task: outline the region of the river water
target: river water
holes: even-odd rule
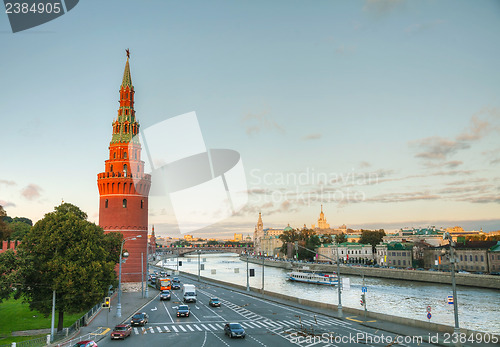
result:
[[[431,306],[432,317],[431,322],[454,326],[454,318],[453,305],[447,304],[447,296],[452,294],[451,285],[437,284],[399,280],[365,277],[367,310],[398,316],[427,321],[427,306]],[[478,331],[500,334],[500,290],[486,289],[457,286],[459,321],[460,327]],[[292,296],[299,296],[305,299],[338,305],[338,296],[337,287],[321,286],[303,283],[293,283],[286,280],[286,274],[289,270],[267,266],[264,270],[264,289],[270,291]],[[205,269],[200,272],[201,276],[246,286],[246,262],[240,261],[237,254],[202,254],[200,260]],[[342,290],[342,306],[362,309],[360,302],[362,283],[362,277],[353,275],[346,275],[350,280],[350,290]],[[178,259],[183,261],[179,270],[198,275],[198,255],[193,255]],[[249,263],[249,269],[255,269],[255,277],[250,277],[250,286],[256,288],[262,288],[262,265]],[[165,266],[176,269],[176,258],[165,261]]]

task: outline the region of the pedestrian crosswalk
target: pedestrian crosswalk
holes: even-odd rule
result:
[[[310,318],[306,319],[301,319],[273,320],[267,319],[240,321],[240,323],[245,330],[262,329],[275,331],[279,331],[281,329],[306,328],[310,326],[318,327],[319,326],[343,326],[350,325],[350,323],[338,320],[327,318]],[[192,323],[178,324],[151,325],[144,327],[134,327],[133,330],[134,334],[141,335],[159,333],[178,333],[209,332],[223,332],[225,322],[198,322]]]

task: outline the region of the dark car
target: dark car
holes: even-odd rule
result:
[[[148,317],[147,313],[143,312],[141,313],[137,313],[132,317],[131,324],[133,326],[137,325],[142,326],[143,326],[148,323]]]
[[[173,283],[171,287],[173,291],[174,290],[178,290],[182,287],[179,286],[181,285],[177,283]]]
[[[190,310],[188,305],[179,305],[178,308],[177,313],[177,317],[186,316],[184,317],[189,317],[190,313]]]
[[[221,305],[221,303],[219,299],[217,298],[211,298],[209,301],[209,306],[216,307],[220,307]]]
[[[171,298],[171,294],[169,290],[163,290],[160,294],[160,300],[170,300]]]
[[[180,283],[180,279],[178,277],[174,277],[173,279],[173,283]]]
[[[115,327],[111,334],[111,339],[124,339],[129,336],[130,336],[132,331],[132,327],[130,325],[126,324],[122,324],[115,326]]]
[[[245,331],[242,326],[238,323],[226,323],[225,327],[224,325],[224,330],[225,334],[229,336],[230,338],[237,337],[245,338]]]
[[[73,347],[98,347],[98,346],[94,341],[90,340],[85,340],[87,341],[81,341],[76,343]]]

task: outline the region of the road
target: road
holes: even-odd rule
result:
[[[355,321],[341,320],[298,308],[291,307],[227,289],[206,284],[199,284],[180,275],[181,283],[194,283],[197,288],[197,303],[190,303],[191,316],[176,318],[177,307],[182,303],[182,290],[173,290],[171,301],[160,301],[158,295],[140,311],[149,313],[149,323],[144,327],[134,327],[132,335],[123,341],[111,341],[109,335],[99,342],[99,346],[152,346],[183,346],[188,347],[203,346],[285,346],[289,345],[306,346],[351,346],[363,344],[369,346],[388,346],[394,341],[397,335],[363,326]],[[224,334],[223,327],[226,322],[238,322],[242,324],[247,334],[245,339],[232,339]],[[432,346],[427,343],[428,337],[424,335],[423,342],[415,340],[392,344],[392,346]],[[211,297],[219,297],[222,303],[220,308],[209,307],[208,302]]]

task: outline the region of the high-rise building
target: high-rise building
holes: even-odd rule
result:
[[[141,159],[141,145],[139,141],[139,127],[134,108],[134,89],[131,78],[128,53],[120,92],[120,104],[117,117],[112,124],[112,137],[109,147],[109,157],[105,162],[105,171],[98,174],[97,182],[100,196],[99,217],[99,224],[106,233],[113,232],[121,232],[125,238],[132,238],[141,234],[141,237],[134,240],[127,240],[124,245],[124,249],[129,253],[129,257],[122,266],[122,282],[141,282],[141,272],[146,270],[146,259],[148,239],[148,198],[151,182],[151,176],[144,173],[144,163]],[[141,270],[141,256],[143,267]]]

